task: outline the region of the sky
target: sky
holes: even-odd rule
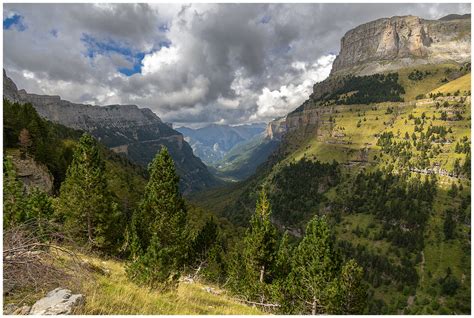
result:
[[[359,25],[379,18],[400,15],[414,15],[429,19],[437,19],[451,13],[470,13],[470,4],[439,3],[397,4],[140,4],[22,4],[8,3],[3,6],[4,69],[19,87],[36,94],[58,95],[69,101],[96,105],[133,104],[151,109],[164,121],[192,127],[199,127],[210,123],[235,124],[266,122],[292,111],[308,98],[314,84],[329,76],[332,63],[340,49],[340,39],[349,30]]]

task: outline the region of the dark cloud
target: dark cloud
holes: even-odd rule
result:
[[[406,4],[193,4],[187,5],[141,4],[4,4],[4,17],[20,16],[22,23],[28,27],[22,30],[11,27],[4,30],[4,63],[6,69],[19,86],[36,93],[56,94],[72,101],[100,104],[131,103],[150,108],[165,120],[192,125],[214,122],[227,123],[240,123],[252,121],[265,121],[284,114],[296,107],[307,98],[313,84],[328,75],[334,56],[339,50],[340,39],[350,28],[375,19],[397,15],[415,15],[434,20],[451,13],[470,13],[470,4]],[[90,41],[83,41],[86,34]]]

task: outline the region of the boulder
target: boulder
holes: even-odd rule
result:
[[[31,307],[26,305],[23,306],[17,309],[13,312],[13,315],[28,315],[31,309]]]
[[[48,293],[45,297],[39,300],[33,305],[29,314],[32,315],[51,315],[72,314],[75,309],[80,306],[84,303],[85,299],[84,295],[80,294],[73,294],[70,290],[62,288],[56,288]]]

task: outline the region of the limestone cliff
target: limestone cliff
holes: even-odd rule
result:
[[[296,130],[302,127],[315,127],[320,124],[320,121],[323,114],[332,113],[332,107],[327,107],[315,108],[313,99],[309,99],[295,110],[284,117],[278,118],[268,123],[265,135],[267,139],[280,141],[286,133]]]
[[[179,174],[180,174],[182,187],[185,192],[202,189],[214,185],[216,181],[199,158],[195,156],[189,144],[183,140],[182,134],[171,128],[169,124],[163,123],[160,118],[149,109],[139,107],[135,105],[118,105],[96,106],[74,103],[64,100],[57,96],[30,94],[23,90],[18,90],[16,85],[6,74],[4,69],[3,97],[14,102],[31,103],[41,117],[65,126],[90,132],[94,136],[104,144],[116,152],[123,153],[135,162],[145,166],[150,162],[162,146],[166,146],[174,160]]]
[[[331,111],[331,107],[316,107],[316,101],[342,87],[348,75],[368,75],[423,64],[437,64],[445,62],[455,62],[459,63],[470,62],[471,48],[470,15],[450,15],[438,20],[427,20],[413,16],[408,16],[384,18],[363,24],[347,32],[341,40],[341,48],[339,54],[333,63],[331,74],[327,79],[314,85],[313,92],[308,100],[292,112],[282,119],[277,119],[269,123],[267,129],[267,138],[274,138],[281,139],[286,132],[309,126],[318,125],[322,114]]]
[[[286,118],[287,117],[282,117],[274,120],[268,123],[265,132],[265,136],[267,139],[274,140],[280,140],[287,131]]]
[[[470,18],[427,20],[414,16],[399,16],[377,20],[363,24],[347,32],[341,40],[341,47],[340,52],[333,64],[331,75],[347,74],[366,75],[400,68],[406,66],[411,66],[419,64],[435,64],[447,61],[454,61],[459,63],[470,61]]]

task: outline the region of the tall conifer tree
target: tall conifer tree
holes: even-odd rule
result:
[[[58,210],[59,216],[64,219],[66,229],[74,236],[86,243],[91,247],[107,248],[114,244],[117,237],[118,223],[120,214],[116,203],[112,200],[112,196],[107,187],[107,183],[105,173],[105,162],[101,156],[97,142],[91,135],[85,133],[80,139],[74,153],[72,162],[68,168],[66,178],[61,186],[59,199]]]
[[[304,313],[318,314],[327,313],[328,296],[330,284],[337,276],[339,265],[338,258],[334,250],[333,239],[330,234],[330,230],[325,220],[316,216],[308,223],[304,237],[296,249],[293,261],[293,269],[290,276],[291,284],[295,288],[294,293],[297,297],[299,310]]]
[[[274,266],[277,249],[277,232],[270,220],[271,211],[271,207],[265,191],[262,189],[259,194],[255,212],[250,221],[250,225],[246,232],[244,239],[243,257],[245,268],[247,290],[246,291],[247,297],[252,298],[258,297],[260,302],[266,298],[265,294],[266,284],[271,283],[273,266]]]
[[[293,313],[330,314],[360,314],[364,311],[366,298],[365,287],[362,282],[362,269],[353,259],[343,265],[334,245],[334,239],[325,218],[315,217],[308,223],[305,235],[295,251],[292,264],[292,271],[289,276],[287,285],[290,291],[290,300],[294,303]]]
[[[27,202],[22,183],[18,179],[11,158],[7,157],[4,161],[3,168],[3,216],[4,228],[8,228],[9,225],[23,221],[26,216],[26,206]]]
[[[184,201],[179,191],[179,177],[176,172],[174,162],[165,146],[155,157],[149,166],[149,178],[143,198],[138,209],[133,216],[132,233],[132,262],[127,270],[129,277],[140,284],[145,284],[155,288],[165,288],[172,287],[177,283],[186,255],[186,210]]]

